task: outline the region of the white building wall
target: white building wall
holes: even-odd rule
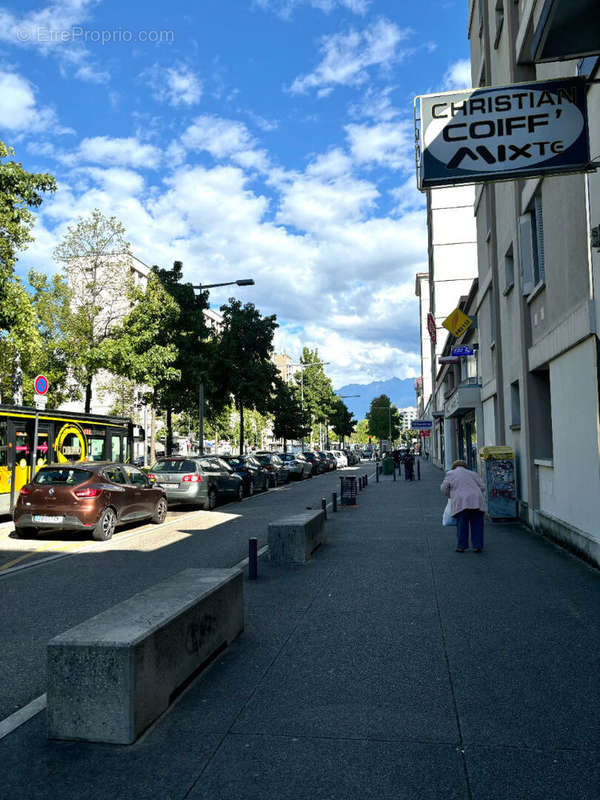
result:
[[[540,510],[579,529],[600,543],[600,529],[598,525],[598,499],[600,495],[600,472],[598,384],[596,344],[593,338],[589,338],[550,363],[550,377],[553,429],[553,449],[552,466],[538,467],[540,482]]]

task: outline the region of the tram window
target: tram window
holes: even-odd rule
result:
[[[102,461],[104,458],[104,437],[92,436],[88,436],[89,457],[91,461]]]
[[[16,440],[16,446],[15,448],[17,461],[28,458],[30,451],[29,434],[24,431],[17,431],[15,436]]]
[[[8,463],[8,457],[7,436],[6,423],[0,422],[0,467],[6,467]]]
[[[118,462],[121,460],[121,437],[118,435],[111,435],[111,453],[112,451],[111,460]]]
[[[7,447],[7,430],[5,422],[0,422],[0,447]]]

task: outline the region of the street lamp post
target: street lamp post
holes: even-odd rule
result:
[[[199,388],[199,454],[204,456],[204,384],[200,381]],[[207,284],[191,285],[194,290],[202,291],[206,289],[230,285],[245,286],[255,285],[255,280],[251,279],[239,279],[235,281]]]
[[[302,363],[293,364],[289,365],[293,367],[298,367],[302,370],[304,367],[321,366],[329,365],[331,362],[316,362]],[[301,404],[302,416],[304,420],[304,400],[303,381],[303,377],[304,373],[301,370]],[[304,435],[301,440],[301,445],[303,451],[304,449]]]

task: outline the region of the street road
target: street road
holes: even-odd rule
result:
[[[259,549],[267,543],[267,522],[310,508],[320,508],[323,496],[330,502],[332,490],[339,492],[341,474],[372,474],[373,466],[364,464],[280,487],[244,500],[219,506],[214,512],[172,509],[163,525],[147,524],[120,528],[110,542],[92,542],[80,535],[64,534],[57,540],[56,533],[34,540],[20,540],[12,537],[13,525],[0,526],[0,642],[0,665],[3,677],[0,695],[0,722],[46,691],[46,644],[51,638],[173,574],[191,567],[232,567],[248,556],[248,538],[257,537]]]

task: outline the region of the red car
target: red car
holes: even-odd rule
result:
[[[165,490],[148,479],[145,473],[129,464],[103,462],[80,462],[71,464],[53,464],[42,467],[31,482],[22,487],[13,514],[16,533],[20,538],[33,538],[41,531],[65,530],[70,531],[90,531],[94,539],[103,541],[111,538],[117,525],[130,522],[149,519],[155,523],[163,522],[167,513],[167,502]]]

